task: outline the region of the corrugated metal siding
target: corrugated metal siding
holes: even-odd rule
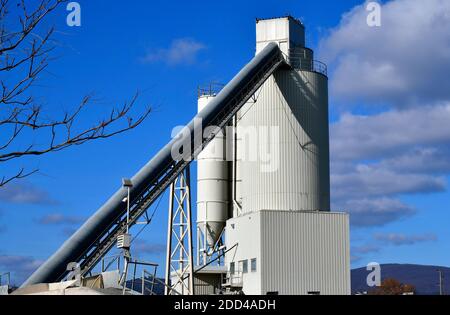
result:
[[[195,295],[208,295],[219,294],[219,290],[221,283],[221,279],[219,274],[197,274],[194,278]]]
[[[240,128],[255,128],[261,131],[261,127],[278,128],[279,138],[275,140],[270,140],[269,149],[278,148],[276,158],[271,161],[278,165],[278,169],[273,172],[262,172],[260,156],[255,162],[244,156],[244,148],[255,148],[255,143],[258,139],[246,139],[238,133],[238,159],[243,161],[238,163],[239,173],[242,177],[242,183],[237,198],[242,197],[242,207],[244,213],[263,209],[284,210],[330,210],[328,111],[328,101],[327,78],[321,74],[305,71],[279,70],[273,76],[269,78],[255,95],[257,99],[256,104],[247,104],[238,115]],[[259,142],[256,148],[260,148]]]
[[[315,212],[296,212],[260,211],[261,227],[261,290],[263,294],[270,291],[277,291],[281,294],[306,294],[312,291],[318,291],[323,295],[350,294],[349,222],[348,215],[343,213]]]

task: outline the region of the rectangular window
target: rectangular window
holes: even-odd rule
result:
[[[244,260],[243,262],[242,260],[242,273],[248,273],[248,260]]]
[[[256,258],[252,258],[254,259],[251,259],[251,272],[256,272],[257,268],[257,265]]]
[[[230,273],[233,274],[235,273],[235,264],[236,263],[232,262],[230,264]]]

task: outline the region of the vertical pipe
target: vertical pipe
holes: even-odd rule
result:
[[[237,147],[238,149],[237,140],[237,123],[238,119],[236,114],[233,118],[233,152],[232,173],[233,173],[231,187],[232,185],[232,198],[233,204],[231,207],[231,216],[232,218],[234,214],[233,207],[234,204],[236,206],[237,210],[236,216],[240,215],[241,211],[241,206],[238,201],[237,198]]]
[[[172,231],[173,209],[173,197],[175,185],[174,181],[170,186],[169,208],[168,219],[167,245],[166,259],[165,286],[165,295],[171,294],[170,293],[170,271],[171,258],[172,236]]]
[[[128,265],[128,261],[129,260],[125,259],[124,266],[123,284],[123,290],[122,294],[125,295],[126,289],[126,283],[128,271],[129,263]]]
[[[183,205],[185,201],[187,191],[186,188],[185,174],[182,173],[180,177],[179,198],[178,207],[177,205],[177,210],[179,217],[179,233],[180,241],[179,239],[180,245],[179,243],[180,248],[179,253],[179,273],[182,275],[184,272],[184,255],[185,245],[183,236],[185,232],[185,221],[184,223],[185,215]],[[181,288],[181,294],[184,295],[185,293],[185,288],[184,279]]]
[[[130,202],[130,188],[128,185],[127,190],[127,219],[126,234],[130,233],[129,232],[129,218]]]
[[[199,226],[197,224],[197,252],[196,256],[197,266],[201,265],[200,264],[200,236],[201,230]]]
[[[188,256],[189,262],[189,281],[190,295],[194,295],[195,294],[194,283],[193,262],[193,258],[192,254],[193,252],[192,241],[192,217],[191,208],[190,185],[190,169],[188,166],[186,169],[186,179],[187,181],[186,190],[188,200],[187,201],[187,208],[188,240],[189,258]]]

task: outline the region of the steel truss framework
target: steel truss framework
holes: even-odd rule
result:
[[[170,186],[168,225],[168,231],[166,261],[165,295],[194,295],[193,264],[192,229],[191,194],[190,193],[190,171],[188,166],[176,179]]]

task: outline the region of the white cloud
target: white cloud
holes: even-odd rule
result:
[[[413,245],[417,243],[422,242],[436,241],[437,239],[436,235],[432,234],[416,235],[409,235],[394,233],[391,233],[387,234],[377,234],[373,237],[377,240],[385,243],[397,246],[404,245]]]
[[[374,159],[391,155],[397,154],[408,149],[413,149],[422,146],[443,145],[441,144],[450,145],[450,104],[446,104],[435,107],[426,106],[405,110],[393,110],[370,116],[356,115],[347,113],[341,116],[338,122],[331,125],[330,133],[331,139],[331,154],[333,159],[337,160]]]
[[[349,212],[351,225],[354,227],[382,226],[392,222],[407,218],[415,214],[416,210],[396,199],[382,197],[370,199],[365,198],[355,199],[349,199],[334,205],[334,208],[344,210]]]
[[[393,110],[370,116],[346,114],[331,126],[331,197],[336,208],[350,211],[352,226],[380,226],[413,215],[416,211],[398,200],[400,195],[440,192],[446,191],[447,185],[446,176],[450,171],[450,162],[448,158],[450,150],[450,104],[431,107],[413,108],[402,110]]]
[[[182,38],[173,40],[169,48],[162,48],[155,50],[150,51],[140,60],[145,63],[163,62],[171,66],[177,65],[181,64],[188,65],[195,63],[197,59],[198,53],[202,50],[206,49],[206,45],[193,39],[187,38]]]
[[[366,164],[358,164],[352,172],[340,174],[331,174],[332,196],[337,199],[357,198],[372,197],[389,196],[401,194],[410,194],[439,192],[446,191],[446,178],[439,176],[434,176],[422,174],[405,174],[383,169],[380,167],[372,167]]]
[[[66,224],[71,225],[83,223],[85,220],[85,218],[78,216],[69,216],[59,213],[55,213],[53,214],[49,214],[42,217],[37,220],[38,223],[44,225],[64,225]]]
[[[359,255],[363,255],[373,253],[379,252],[381,248],[375,245],[360,245],[362,246],[358,246],[352,247],[351,252]]]
[[[351,255],[350,260],[351,258],[351,263],[354,263],[359,261],[362,260],[363,256],[366,256],[372,254],[377,253],[380,251],[380,247],[372,244],[367,244],[365,245],[355,246],[351,248]]]
[[[0,266],[3,271],[7,271],[12,273],[12,278],[11,280],[13,285],[19,285],[29,277],[43,262],[42,260],[38,260],[28,256],[12,255],[0,255]]]
[[[343,16],[340,23],[319,45],[319,58],[328,63],[331,68],[331,96],[344,101],[360,101],[372,103],[388,103],[398,106],[404,106],[423,102],[432,103],[450,98],[450,82],[447,77],[450,72],[450,0],[391,0],[382,5],[382,27],[369,27],[366,22],[367,12],[364,5],[357,6]]]
[[[450,159],[448,158],[450,155],[450,147],[444,146],[446,147],[415,149],[394,157],[383,160],[379,166],[386,169],[399,172],[437,174],[446,174],[450,172]]]
[[[58,203],[50,197],[47,191],[41,189],[29,183],[23,182],[18,183],[11,183],[4,186],[0,188],[0,201],[9,203],[24,204],[49,205],[53,205]]]

